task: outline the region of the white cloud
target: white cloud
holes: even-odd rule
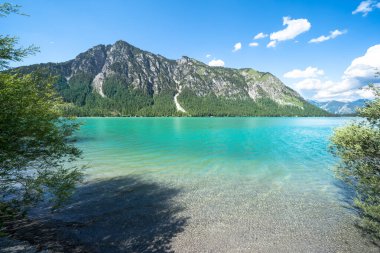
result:
[[[325,89],[329,87],[334,84],[331,82],[325,82],[319,79],[315,78],[307,78],[303,80],[296,83],[292,85],[295,89],[300,91],[305,90],[318,90]]]
[[[380,44],[379,44],[369,48],[364,56],[359,57],[353,60],[350,66],[346,69],[344,73],[344,77],[348,79],[361,79],[372,78],[377,74],[375,73],[380,71]]]
[[[326,41],[331,39],[335,39],[337,37],[346,33],[347,33],[347,30],[341,30],[343,31],[338,30],[334,30],[333,32],[332,30],[328,36],[323,35],[317,38],[312,39],[308,42],[311,43],[318,43]]]
[[[276,41],[271,41],[267,44],[267,48],[276,47],[276,43],[277,45]]]
[[[206,58],[210,58],[211,56],[211,54],[206,54]]]
[[[234,47],[233,52],[239,51],[242,47],[242,46],[241,42],[239,42],[235,44]]]
[[[315,67],[308,66],[305,70],[295,69],[284,74],[284,77],[287,78],[311,78],[320,76],[324,75],[324,71]]]
[[[293,39],[300,34],[307,31],[311,28],[311,25],[307,19],[292,19],[289,17],[284,17],[283,20],[283,25],[287,26],[285,29],[275,32],[270,35],[270,39],[273,40],[281,41]]]
[[[260,39],[262,39],[268,37],[268,34],[265,34],[261,32],[255,36],[254,37],[255,40]]]
[[[317,78],[307,78],[291,86],[302,93],[302,91],[308,91],[312,93],[312,99],[325,100],[333,99],[340,100],[352,100],[360,98],[368,98],[372,96],[370,91],[360,89],[371,83],[380,84],[380,77],[376,74],[380,69],[380,44],[378,44],[369,48],[363,56],[358,57],[353,60],[348,68],[344,72],[340,81],[336,82],[329,80]]]
[[[375,98],[375,95],[372,90],[369,89],[365,87],[364,88],[356,90],[355,92],[362,98],[367,99],[371,99]]]
[[[292,85],[294,88],[302,93],[302,91],[309,91],[313,92],[313,96],[310,98],[322,101],[332,100],[345,101],[350,101],[355,100],[360,98],[364,98],[369,99],[374,98],[374,94],[370,90],[366,89],[357,88],[345,91],[333,92],[339,89],[347,84],[345,81],[341,82],[326,81],[314,78],[309,78],[301,81]],[[365,84],[362,88],[366,88]]]
[[[352,13],[352,14],[363,13],[364,16],[368,14],[368,13],[372,11],[372,4],[373,4],[372,0],[365,0],[367,1],[362,1],[359,5]]]
[[[223,67],[225,64],[223,60],[219,59],[215,59],[211,60],[208,64],[210,66],[214,66]]]
[[[270,35],[271,42],[275,41],[275,43],[271,43],[266,47],[276,47],[276,42],[289,40],[293,39],[299,35],[310,30],[311,26],[310,22],[306,19],[292,19],[289,17],[283,17],[283,25],[288,27],[285,28],[285,29],[275,32]]]
[[[375,8],[380,8],[380,3],[377,3],[372,0],[365,0],[367,1],[362,1],[359,5],[352,13],[353,14],[364,13],[361,15],[365,16]]]
[[[372,99],[375,97],[373,92],[371,90],[367,89],[369,87],[364,85],[362,89],[355,89],[347,91],[340,93],[333,93],[320,91],[318,94],[314,96],[314,100],[315,99],[322,101],[332,100],[345,101],[351,101],[359,99]]]
[[[252,42],[250,43],[249,44],[250,47],[255,47],[259,46],[259,43],[255,42]]]

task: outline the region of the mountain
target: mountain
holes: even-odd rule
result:
[[[45,75],[53,75],[58,77],[55,87],[64,100],[70,104],[64,109],[68,115],[89,116],[105,116],[109,115],[120,116],[231,116],[323,116],[329,114],[325,111],[320,109],[304,100],[298,93],[286,86],[272,74],[251,69],[236,69],[220,67],[211,67],[203,63],[188,57],[183,57],[178,60],[170,60],[162,56],[141,50],[123,41],[118,41],[112,45],[98,45],[79,55],[74,59],[61,63],[49,63],[20,67],[11,71],[25,73],[37,71]]]
[[[348,102],[334,101],[336,100],[322,102],[313,100],[309,100],[310,103],[315,105],[322,109],[327,111],[333,114],[341,114],[339,115],[348,114],[355,114],[357,109],[360,108],[364,107],[365,105],[369,100],[365,99],[359,99],[354,101]]]

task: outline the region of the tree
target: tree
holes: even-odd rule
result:
[[[368,103],[365,108],[359,110],[359,114],[364,120],[354,122],[341,128],[336,129],[331,139],[333,144],[332,148],[332,152],[342,160],[336,170],[339,178],[345,181],[355,190],[356,194],[354,201],[354,205],[359,211],[362,218],[360,222],[361,227],[367,231],[375,238],[380,239],[380,87],[370,86],[376,96],[375,100]]]
[[[18,42],[18,38],[13,36],[4,35],[0,35],[0,71],[8,67],[10,61],[21,61],[25,57],[38,51],[37,47],[33,45],[25,48],[17,47]],[[20,6],[8,3],[0,4],[0,17],[5,17],[10,14],[13,13],[24,15],[19,12]]]
[[[55,201],[56,206],[60,205],[72,192],[76,184],[82,177],[81,167],[71,164],[80,157],[81,151],[74,146],[73,132],[79,127],[74,120],[62,117],[60,106],[62,101],[53,88],[54,78],[44,78],[37,73],[25,75],[2,72],[0,76],[0,202],[0,224],[5,207],[23,211],[36,202],[49,195],[51,200]],[[0,36],[0,68],[4,69],[10,61],[17,61],[36,51],[35,47],[17,48],[17,38],[6,36]],[[18,13],[19,7],[6,3],[0,5],[0,16],[5,16],[11,13]]]

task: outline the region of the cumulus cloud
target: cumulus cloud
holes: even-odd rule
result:
[[[252,42],[250,43],[249,44],[250,47],[255,47],[259,46],[259,43],[255,42]]]
[[[350,66],[345,70],[344,75],[345,79],[360,79],[364,81],[372,81],[376,74],[376,73],[380,71],[380,44],[378,44],[369,48],[364,56],[359,57],[353,60]]]
[[[367,14],[377,8],[380,8],[380,2],[375,1],[371,0],[365,0],[367,1],[362,1],[358,6],[352,13],[353,14],[363,13],[362,14],[363,16],[367,16]]]
[[[295,89],[300,91],[305,90],[320,90],[325,89],[333,85],[333,83],[328,81],[326,82],[316,78],[307,78],[303,80],[296,83],[292,85]]]
[[[261,32],[255,36],[254,37],[255,40],[260,39],[262,39],[268,37],[268,34],[265,34]]]
[[[211,56],[211,54],[206,54],[206,58],[210,58]]]
[[[283,41],[289,40],[293,39],[299,35],[310,30],[311,26],[310,22],[306,19],[292,19],[289,17],[283,17],[283,25],[287,27],[286,28],[282,30],[272,33],[270,35],[271,42],[266,46],[269,47],[275,47],[278,41]]]
[[[318,43],[326,41],[331,39],[335,39],[335,38],[344,34],[347,33],[347,30],[341,30],[343,31],[337,30],[333,30],[335,31],[330,31],[330,34],[327,36],[323,35],[317,38],[312,39],[308,42],[311,43]]]
[[[351,100],[361,98],[368,98],[372,96],[370,91],[360,89],[371,83],[380,84],[380,77],[376,74],[380,69],[380,44],[378,44],[369,48],[364,55],[354,59],[344,72],[341,78],[341,80],[336,82],[329,80],[318,78],[307,78],[292,85],[294,88],[302,93],[302,91],[313,91],[312,99],[325,100],[333,99],[340,100]]]
[[[335,82],[328,80],[322,80],[315,78],[309,78],[301,81],[292,85],[295,89],[301,92],[306,91],[312,92],[312,99],[323,101],[331,100],[346,101],[350,101],[355,100],[360,98],[364,98],[369,99],[374,98],[373,92],[367,89],[360,89],[368,85],[364,85],[359,88],[351,89],[347,90],[350,84],[347,80],[343,80],[340,82]]]
[[[234,47],[233,52],[239,51],[242,47],[242,46],[241,42],[239,42],[235,44]]]
[[[375,98],[374,94],[371,90],[367,89],[365,89],[369,87],[363,87],[363,89],[356,89],[343,92],[339,93],[333,93],[326,91],[321,91],[317,93],[313,98],[322,101],[334,100],[343,101],[351,101],[359,99],[371,99]]]
[[[271,41],[267,44],[267,48],[276,47],[277,42],[275,41]]]
[[[315,67],[308,66],[305,70],[295,69],[284,74],[284,77],[287,78],[311,78],[320,76],[324,75],[324,71]]]
[[[224,61],[220,59],[215,59],[211,60],[208,64],[209,66],[213,66],[222,67],[225,65]]]

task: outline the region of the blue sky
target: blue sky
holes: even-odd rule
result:
[[[236,68],[248,67],[273,73],[287,85],[295,89],[307,98],[326,100],[332,99],[347,100],[371,96],[366,92],[357,89],[371,81],[375,81],[373,68],[380,67],[380,1],[376,0],[250,0],[186,0],[107,0],[67,0],[63,1],[53,0],[19,0],[11,2],[22,6],[23,12],[28,13],[29,17],[13,15],[2,19],[0,25],[1,33],[19,36],[21,45],[35,44],[41,48],[40,53],[12,66],[25,65],[44,62],[59,62],[71,59],[80,53],[98,44],[111,44],[120,39],[124,40],[142,49],[160,54],[171,59],[177,59],[185,55],[204,62]],[[255,40],[254,36],[261,32],[268,37]]]

